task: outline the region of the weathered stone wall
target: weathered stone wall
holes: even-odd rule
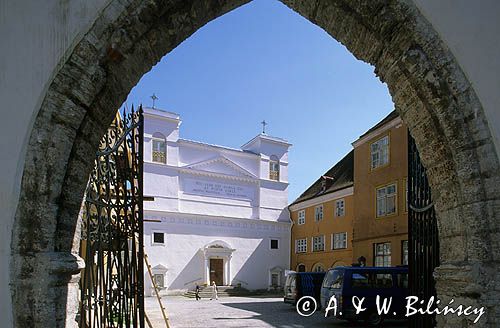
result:
[[[8,244],[13,222],[11,277],[14,320],[16,326],[58,327],[74,325],[76,274],[81,264],[75,255],[77,246],[73,239],[79,207],[97,143],[113,117],[115,111],[135,84],[157,61],[205,23],[247,1],[149,1],[130,0],[94,1],[87,7],[83,3],[60,9],[60,1],[53,1],[47,10],[35,4],[25,12],[19,11],[13,2],[0,4],[0,13],[13,25],[18,17],[36,17],[39,9],[45,20],[62,13],[59,22],[49,27],[40,39],[36,27],[46,21],[27,24],[35,28],[17,33],[14,37],[27,36],[21,44],[30,44],[32,54],[26,58],[26,49],[10,36],[1,39],[17,44],[4,66],[0,90],[15,123],[5,129],[12,144],[1,145],[7,168],[2,175],[2,207],[6,224],[2,234],[2,256],[5,261],[9,254]],[[375,65],[377,74],[387,83],[397,107],[417,142],[433,188],[440,227],[442,265],[437,272],[439,297],[459,297],[462,301],[487,305],[490,326],[500,318],[495,303],[500,291],[496,285],[499,259],[498,228],[500,184],[498,159],[484,112],[475,91],[446,45],[410,1],[298,1],[286,0],[286,4],[321,27],[344,44],[359,58]],[[16,107],[22,97],[18,93],[27,85],[33,85],[27,103]],[[37,68],[38,64],[44,68],[41,77],[29,80],[29,72]],[[7,269],[1,268],[0,288],[7,291]],[[471,322],[454,322],[450,316],[440,323],[454,326]],[[47,51],[44,47],[46,39],[58,49]],[[9,318],[9,304],[2,298],[5,310]],[[39,53],[42,57],[40,62],[29,59]],[[56,34],[63,28],[70,29],[71,33]],[[73,12],[73,20],[65,14]]]

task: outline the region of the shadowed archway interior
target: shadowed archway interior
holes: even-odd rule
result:
[[[217,0],[127,1],[111,0],[88,31],[83,31],[71,53],[60,64],[48,89],[34,124],[29,141],[12,239],[12,263],[11,280],[15,326],[56,327],[75,326],[79,274],[82,264],[77,255],[79,238],[78,213],[99,140],[113,119],[117,109],[140,78],[164,56],[206,23],[247,2]],[[500,245],[493,242],[498,235],[498,220],[500,208],[500,167],[483,111],[472,87],[450,52],[430,25],[410,2],[377,0],[326,0],[304,1],[282,0],[284,4],[320,27],[344,45],[358,58],[375,66],[375,72],[388,86],[396,107],[415,140],[428,174],[438,218],[440,238],[441,265],[436,271],[438,297],[444,299],[452,297],[458,302],[486,305],[489,324],[500,320],[500,311],[494,304],[500,292],[494,283],[498,274]],[[452,325],[462,318],[440,317],[439,325]]]

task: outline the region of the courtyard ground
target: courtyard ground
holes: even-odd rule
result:
[[[290,328],[313,327],[366,327],[362,324],[355,325],[339,320],[324,317],[320,311],[309,317],[301,317],[292,305],[283,303],[282,298],[272,297],[234,297],[222,298],[217,301],[212,301],[205,299],[198,301],[180,296],[169,296],[162,299],[168,314],[172,328],[188,328],[205,327],[209,328],[232,327],[271,327]],[[146,312],[155,328],[165,327],[156,298],[148,296],[145,300]],[[385,327],[406,327],[407,323],[403,321],[386,322]]]

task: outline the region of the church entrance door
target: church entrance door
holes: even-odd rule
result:
[[[216,285],[223,285],[223,259],[210,259],[210,283],[215,280]]]

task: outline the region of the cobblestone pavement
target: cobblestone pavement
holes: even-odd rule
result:
[[[272,327],[289,328],[312,327],[364,327],[364,325],[355,325],[339,320],[324,317],[320,311],[309,317],[302,317],[296,313],[295,308],[291,305],[283,303],[282,298],[249,297],[236,297],[222,298],[217,301],[211,301],[207,299],[197,301],[179,296],[162,297],[172,328],[218,327]],[[145,299],[146,312],[152,322],[154,328],[165,327],[156,298],[150,297]],[[403,321],[386,322],[385,327],[406,327],[407,323]]]

